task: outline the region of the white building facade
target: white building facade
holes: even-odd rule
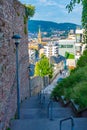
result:
[[[83,44],[83,31],[85,30],[81,29],[77,29],[75,33],[76,34],[76,38],[75,49],[75,57],[76,61],[79,59],[83,52],[85,48],[85,44]]]
[[[59,48],[59,54],[65,57],[65,54],[66,52],[71,53],[75,55],[75,44],[76,40],[70,39],[66,39],[62,40],[59,40],[59,46],[58,44]]]
[[[44,54],[49,58],[51,56],[56,56],[57,58],[58,54],[58,43],[54,42],[50,42],[45,46],[44,47]]]
[[[28,49],[30,50],[28,50],[29,56],[29,62],[31,63],[35,63],[35,50]]]

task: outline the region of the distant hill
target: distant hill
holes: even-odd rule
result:
[[[58,30],[61,31],[68,31],[72,29],[75,30],[79,25],[71,23],[59,23],[47,21],[31,20],[29,20],[28,23],[28,30],[31,32],[38,32],[39,26],[40,26],[42,32],[50,32]]]

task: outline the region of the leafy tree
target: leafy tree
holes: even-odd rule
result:
[[[65,58],[67,59],[69,56],[69,52],[65,52]]]
[[[49,60],[46,56],[42,55],[41,60],[36,63],[35,68],[35,76],[40,76],[44,77],[45,75],[49,75],[50,78],[52,78],[53,71],[52,66],[49,65]]]
[[[82,25],[87,31],[87,0],[83,0],[82,3],[83,7],[82,12]]]
[[[83,53],[83,54],[79,59],[77,62],[77,69],[79,67],[83,67],[87,65],[87,51],[86,49]]]
[[[71,0],[70,3],[65,7],[67,8],[69,13],[73,10],[75,5],[78,4],[84,0]]]

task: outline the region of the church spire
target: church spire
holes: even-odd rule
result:
[[[38,43],[42,44],[41,43],[41,34],[40,25],[39,27],[38,38]]]

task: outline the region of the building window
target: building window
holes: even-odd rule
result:
[[[59,48],[73,48],[73,45],[59,45]]]

